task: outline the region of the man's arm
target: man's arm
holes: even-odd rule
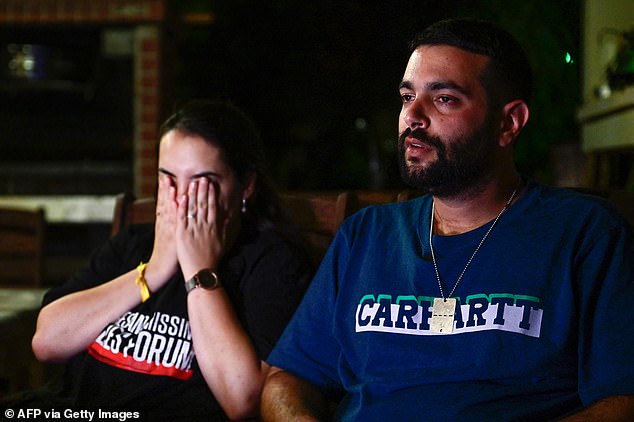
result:
[[[325,395],[309,382],[277,367],[272,367],[266,379],[261,401],[261,416],[264,421],[325,421],[330,419],[330,404]]]
[[[563,419],[562,422],[588,422],[592,421],[611,422],[630,421],[634,420],[634,396],[614,396],[606,398],[595,403],[586,408],[581,411]]]

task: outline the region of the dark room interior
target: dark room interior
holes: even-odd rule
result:
[[[335,211],[345,217],[367,204],[408,199],[409,189],[402,183],[397,162],[397,122],[401,105],[398,89],[409,55],[408,44],[414,35],[432,22],[449,17],[472,17],[490,20],[512,33],[524,47],[534,70],[534,89],[529,122],[514,151],[517,165],[522,174],[545,184],[604,192],[634,192],[634,26],[634,11],[618,6],[628,0],[610,0],[610,7],[598,0],[321,0],[310,2],[287,0],[0,0],[0,207],[40,210],[38,281],[19,287],[36,288],[35,295],[14,296],[0,292],[0,307],[23,302],[16,325],[0,324],[0,335],[22,346],[0,352],[29,355],[14,368],[7,367],[0,353],[0,394],[42,384],[55,369],[34,362],[28,344],[42,295],[47,287],[59,285],[88,260],[91,253],[112,235],[116,199],[155,196],[158,127],[163,120],[186,101],[197,98],[218,98],[231,101],[251,117],[261,134],[275,187],[286,193],[318,192],[336,200],[356,191],[354,204]],[[0,287],[14,288],[17,282],[0,278]]]

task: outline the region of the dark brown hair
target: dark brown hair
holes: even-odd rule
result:
[[[256,174],[255,191],[249,200],[243,222],[258,230],[275,230],[285,234],[291,234],[293,225],[281,206],[279,197],[267,174],[267,168],[263,145],[259,134],[251,119],[239,109],[229,102],[217,100],[193,100],[185,104],[162,124],[159,131],[159,140],[170,130],[177,130],[185,134],[199,136],[220,149],[224,160],[233,170],[239,181],[245,182],[249,176]]]

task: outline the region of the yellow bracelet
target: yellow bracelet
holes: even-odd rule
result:
[[[144,274],[147,263],[141,262],[137,268],[139,274],[135,282],[139,287],[141,296],[141,301],[144,302],[150,297],[150,292],[148,287],[147,282],[144,277]]]

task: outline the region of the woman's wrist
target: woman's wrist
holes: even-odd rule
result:
[[[159,266],[151,259],[146,265],[144,277],[148,286],[152,292],[156,291],[166,283],[175,273],[175,269],[168,269],[163,266]]]
[[[216,272],[208,268],[206,268],[197,272],[190,278],[185,280],[185,288],[188,294],[194,290],[198,288],[208,290],[214,290],[218,288],[222,287],[220,280]]]

